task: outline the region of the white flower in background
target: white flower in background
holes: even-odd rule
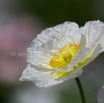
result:
[[[97,96],[98,100],[98,103],[104,103],[104,85],[99,91]]]
[[[77,24],[73,22],[66,22],[63,24],[58,25],[54,27],[48,28],[46,30],[42,31],[42,33],[37,35],[37,39],[36,37],[32,42],[30,46],[27,50],[28,53],[27,58],[28,58],[27,61],[29,63],[24,71],[23,70],[22,77],[19,79],[22,81],[26,80],[28,81],[32,81],[39,87],[45,87],[54,85],[62,82],[68,79],[71,79],[79,76],[82,72],[82,68],[89,63],[99,55],[99,53],[103,52],[104,50],[104,23],[99,21],[90,21],[86,23],[84,27],[79,28]]]

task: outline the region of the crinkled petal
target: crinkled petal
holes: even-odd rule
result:
[[[51,78],[50,71],[48,72],[41,72],[34,69],[36,68],[33,68],[29,65],[31,64],[28,64],[25,70],[24,70],[20,79],[20,81],[32,81],[39,87],[46,87],[54,85],[62,82],[62,80],[55,80]]]
[[[46,73],[40,72],[31,67],[31,65],[29,63],[24,71],[23,70],[22,77],[19,79],[22,81],[26,80],[29,81],[35,80],[37,82],[44,80],[46,80],[51,77]]]
[[[100,42],[99,42],[102,48],[101,51],[102,53],[104,50],[104,33],[100,40]]]
[[[104,34],[104,23],[99,21],[100,20],[96,21],[90,21],[85,24],[85,26],[80,29],[81,34],[83,34],[86,38],[86,47],[88,47],[93,48],[95,45],[96,47],[96,45],[100,40],[101,38]],[[102,43],[102,45],[103,45],[103,44]]]
[[[82,68],[83,67],[78,67],[77,69],[64,78],[61,80],[64,81],[70,79],[76,78],[77,77],[81,75],[83,71]]]
[[[81,47],[85,46],[86,44],[86,40],[85,36],[81,34],[81,39],[79,45],[80,43]]]
[[[82,47],[79,51],[75,59],[75,65],[78,65],[79,67],[79,63],[83,63],[90,54],[91,53],[91,49],[84,47]]]
[[[82,64],[84,64],[84,66],[88,64],[96,58],[99,54],[101,50],[102,49],[100,44],[97,44],[99,45],[95,45],[97,46],[92,50],[90,54]]]

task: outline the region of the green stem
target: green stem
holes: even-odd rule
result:
[[[80,81],[78,77],[75,78],[75,79],[77,83],[80,93],[82,101],[82,103],[86,103],[86,102],[83,89]]]

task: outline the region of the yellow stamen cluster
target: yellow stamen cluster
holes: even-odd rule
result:
[[[54,68],[60,69],[61,68],[66,68],[68,64],[72,62],[71,58],[73,58],[71,57],[75,58],[77,54],[79,49],[81,48],[80,45],[79,43],[79,45],[74,43],[71,43],[71,44],[64,46],[63,47],[58,50],[60,51],[55,52],[55,53],[51,59],[49,63],[50,66]]]

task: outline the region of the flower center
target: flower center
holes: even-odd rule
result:
[[[81,48],[80,45],[79,43],[79,45],[74,43],[71,43],[71,44],[64,46],[63,47],[58,50],[60,51],[55,52],[49,63],[50,66],[54,68],[60,69],[61,68],[66,68],[68,64],[72,62],[71,58],[73,58],[71,57],[75,58],[77,54],[79,49]]]

